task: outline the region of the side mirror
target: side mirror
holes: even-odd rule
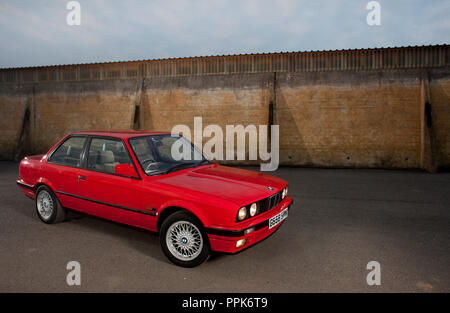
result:
[[[115,166],[115,174],[123,176],[134,177],[132,178],[137,178],[138,176],[134,167],[128,164],[119,164]]]

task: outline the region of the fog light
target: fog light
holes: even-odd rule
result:
[[[246,238],[242,239],[241,239],[236,242],[236,248],[238,248],[243,247],[246,243]]]

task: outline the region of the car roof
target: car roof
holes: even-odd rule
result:
[[[107,131],[89,131],[75,132],[71,134],[84,135],[92,135],[105,136],[126,139],[134,137],[152,135],[171,134],[170,132],[156,131],[145,131],[125,130],[111,130]]]

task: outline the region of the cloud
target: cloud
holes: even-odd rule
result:
[[[450,2],[443,0],[401,0],[395,1],[380,0],[382,26],[367,26],[366,21],[366,5],[368,1],[358,0],[347,1],[329,0],[308,1],[304,0],[169,0],[133,0],[129,1],[81,0],[81,26],[70,26],[66,24],[67,0],[49,1],[14,1],[0,0],[0,34],[3,42],[0,48],[0,67],[29,66],[159,58],[225,54],[340,49],[448,43]]]

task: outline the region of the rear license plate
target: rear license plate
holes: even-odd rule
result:
[[[283,210],[283,211],[269,219],[269,229],[270,229],[282,222],[283,220],[287,218],[288,214],[288,208],[287,208]]]

